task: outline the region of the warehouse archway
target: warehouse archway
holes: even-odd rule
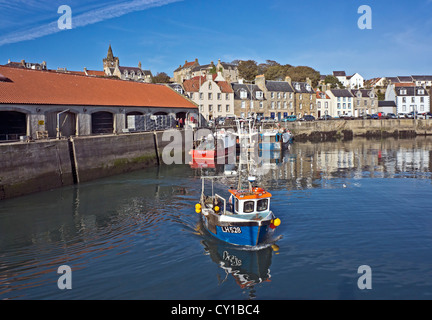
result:
[[[112,134],[114,130],[114,118],[112,113],[108,112],[100,111],[101,112],[96,112],[91,115],[92,129],[92,134]]]
[[[27,117],[25,113],[14,111],[0,111],[0,141],[19,140],[21,136],[25,136],[27,132]]]

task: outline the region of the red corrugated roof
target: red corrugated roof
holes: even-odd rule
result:
[[[25,69],[12,68],[0,66],[0,73],[10,81],[0,81],[0,104],[25,104],[58,105],[103,106],[125,106],[158,107],[196,108],[197,106],[166,86],[128,81],[50,72]]]

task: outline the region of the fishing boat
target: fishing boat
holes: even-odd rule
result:
[[[248,155],[250,152],[245,152],[246,157],[240,157],[240,161],[238,165],[238,183],[237,188],[231,187],[227,189],[228,199],[214,192],[214,180],[224,177],[212,176],[202,176],[202,189],[200,199],[195,208],[197,213],[200,214],[205,229],[212,235],[220,240],[232,244],[242,246],[257,246],[263,243],[267,240],[267,236],[279,226],[281,222],[279,218],[276,218],[270,208],[270,204],[272,196],[271,193],[262,188],[255,185],[256,180],[255,177],[250,175],[252,162]],[[206,181],[211,181],[211,191],[207,192],[206,187]],[[247,187],[245,187],[244,179],[245,173],[247,176]],[[249,135],[249,139],[252,139],[253,135]],[[247,170],[242,170],[245,165]]]
[[[257,246],[265,242],[267,235],[273,230],[280,225],[281,221],[273,213],[270,209],[270,204],[272,195],[267,191],[262,188],[252,186],[248,189],[228,189],[230,195],[228,201],[223,197],[218,194],[214,193],[214,180],[219,177],[202,177],[202,191],[199,203],[195,206],[196,212],[200,214],[204,226],[209,233],[215,237],[225,242],[236,245],[245,246]],[[210,194],[206,194],[205,185],[205,180],[211,180],[212,185]]]
[[[215,132],[202,139],[195,148],[189,151],[189,153],[192,157],[192,162],[189,164],[199,166],[202,164],[206,164],[212,166],[216,163],[224,163],[224,158],[231,154],[235,154],[236,142],[235,136],[232,132],[222,129]]]
[[[277,129],[269,129],[271,130],[266,130],[260,133],[259,138],[260,136],[259,143],[259,149],[262,150],[278,151],[288,149],[289,144],[293,142],[293,134],[289,131],[281,131]]]

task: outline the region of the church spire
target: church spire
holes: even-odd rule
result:
[[[107,57],[107,60],[111,60],[111,62],[114,58],[113,53],[111,46],[111,43],[109,46]]]

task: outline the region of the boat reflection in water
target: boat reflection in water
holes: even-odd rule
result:
[[[205,252],[225,273],[224,277],[218,276],[219,286],[228,280],[232,276],[239,287],[247,292],[249,299],[256,298],[255,286],[262,283],[271,281],[270,266],[271,266],[273,253],[278,251],[279,247],[275,244],[270,244],[250,249],[243,247],[234,246],[224,242],[220,241],[209,234],[205,233],[205,229],[200,221],[198,228],[203,237],[201,243],[204,247]]]

